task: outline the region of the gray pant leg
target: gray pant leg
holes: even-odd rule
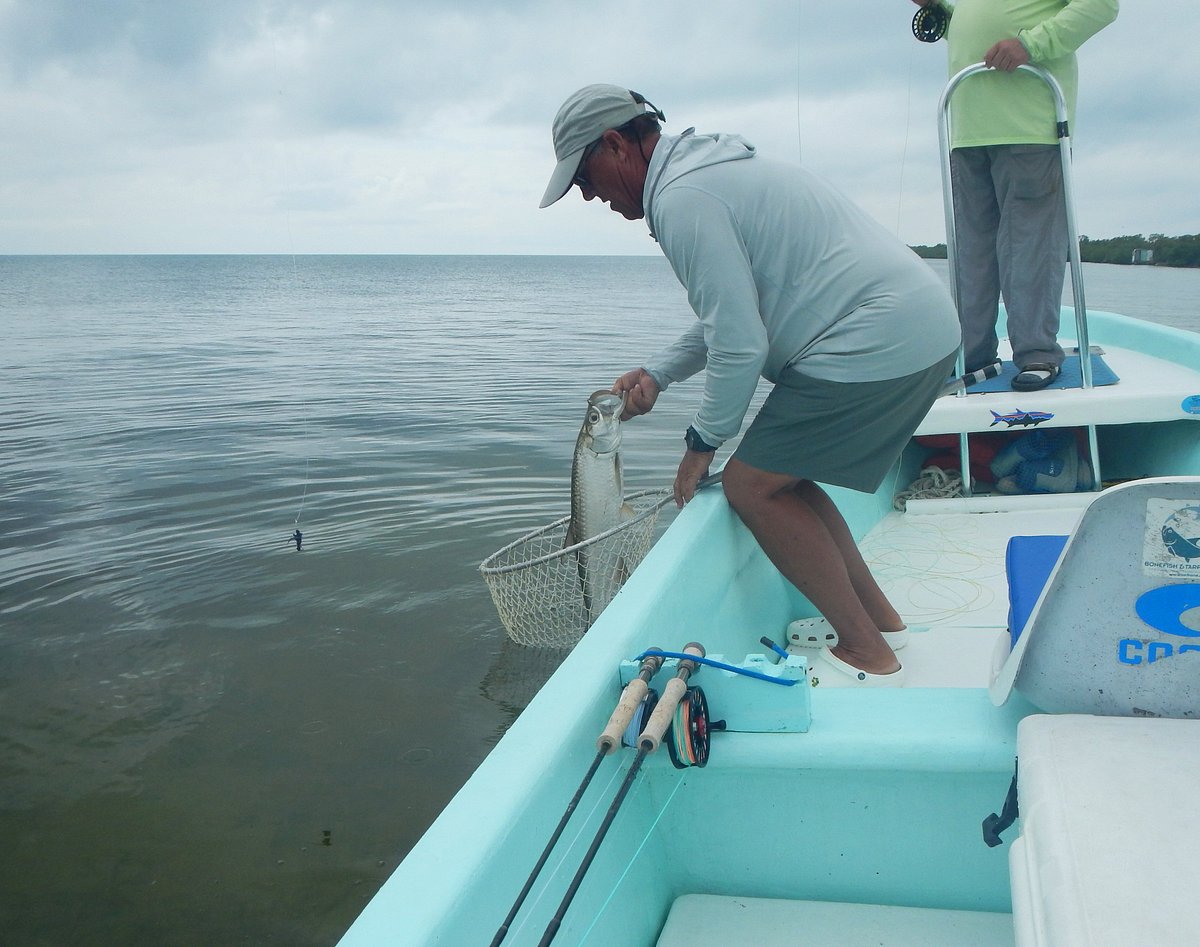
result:
[[[1002,293],[1008,318],[1008,333],[1014,349],[1014,360],[1019,368],[1035,363],[1061,364],[1065,355],[1057,340],[1068,245],[1060,152],[1057,145],[1008,145],[990,147],[992,175],[1000,214],[996,243]]]
[[[996,241],[1000,220],[1000,210],[992,180],[989,149],[982,147],[953,149],[951,153],[951,174],[956,240],[956,281],[965,365],[968,372],[989,364],[997,357],[998,341],[996,327],[1001,286]]]

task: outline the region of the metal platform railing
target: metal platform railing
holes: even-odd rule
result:
[[[1046,85],[1053,99],[1056,126],[1055,131],[1059,146],[1062,169],[1062,188],[1065,205],[1069,256],[1078,347],[1083,389],[1093,388],[1091,357],[1078,233],[1075,221],[1070,139],[1066,104],[1060,85],[1051,74],[1042,68],[1026,64],[1018,67],[1018,71],[1028,72],[1040,78]],[[956,239],[951,172],[951,156],[949,108],[951,97],[963,81],[974,75],[991,70],[981,62],[966,67],[950,78],[938,101],[938,128],[941,159],[947,254],[951,293],[956,307],[961,313],[956,254]],[[1089,455],[1096,489],[1101,489],[1101,483],[1096,428],[1094,424],[1088,426]],[[967,433],[961,433],[960,440],[962,470],[970,471]],[[958,375],[965,373],[964,353],[960,345],[958,360]],[[964,476],[964,494],[971,495],[970,477]]]

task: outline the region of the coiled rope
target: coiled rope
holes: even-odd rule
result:
[[[905,512],[909,499],[939,499],[961,496],[963,485],[962,478],[958,471],[948,471],[932,466],[921,470],[920,475],[907,489],[896,493],[893,503],[894,509]]]

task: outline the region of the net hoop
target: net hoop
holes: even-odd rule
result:
[[[521,645],[566,648],[574,645],[617,592],[651,547],[658,511],[673,498],[671,489],[652,489],[632,493],[624,499],[635,511],[633,516],[614,527],[584,541],[566,546],[566,535],[570,514],[524,535],[489,556],[479,565],[508,636]],[[585,565],[588,581],[586,592],[582,577]]]
[[[503,574],[549,561],[599,543],[623,530],[629,529],[650,516],[656,517],[660,509],[672,497],[668,495],[624,522],[582,542],[530,559],[493,567],[489,563],[502,558],[507,552],[568,524],[571,518],[569,514],[510,543],[487,558],[479,567],[479,571],[486,576]],[[660,495],[667,491],[655,489],[638,492],[626,497],[626,503],[647,496]]]

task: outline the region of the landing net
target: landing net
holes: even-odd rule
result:
[[[653,542],[658,511],[673,497],[669,490],[656,489],[638,492],[626,497],[624,502],[633,508],[635,514],[618,526],[580,543],[566,545],[569,515],[524,536],[488,557],[479,567],[510,639],[524,646],[566,648],[574,646],[648,552]]]

